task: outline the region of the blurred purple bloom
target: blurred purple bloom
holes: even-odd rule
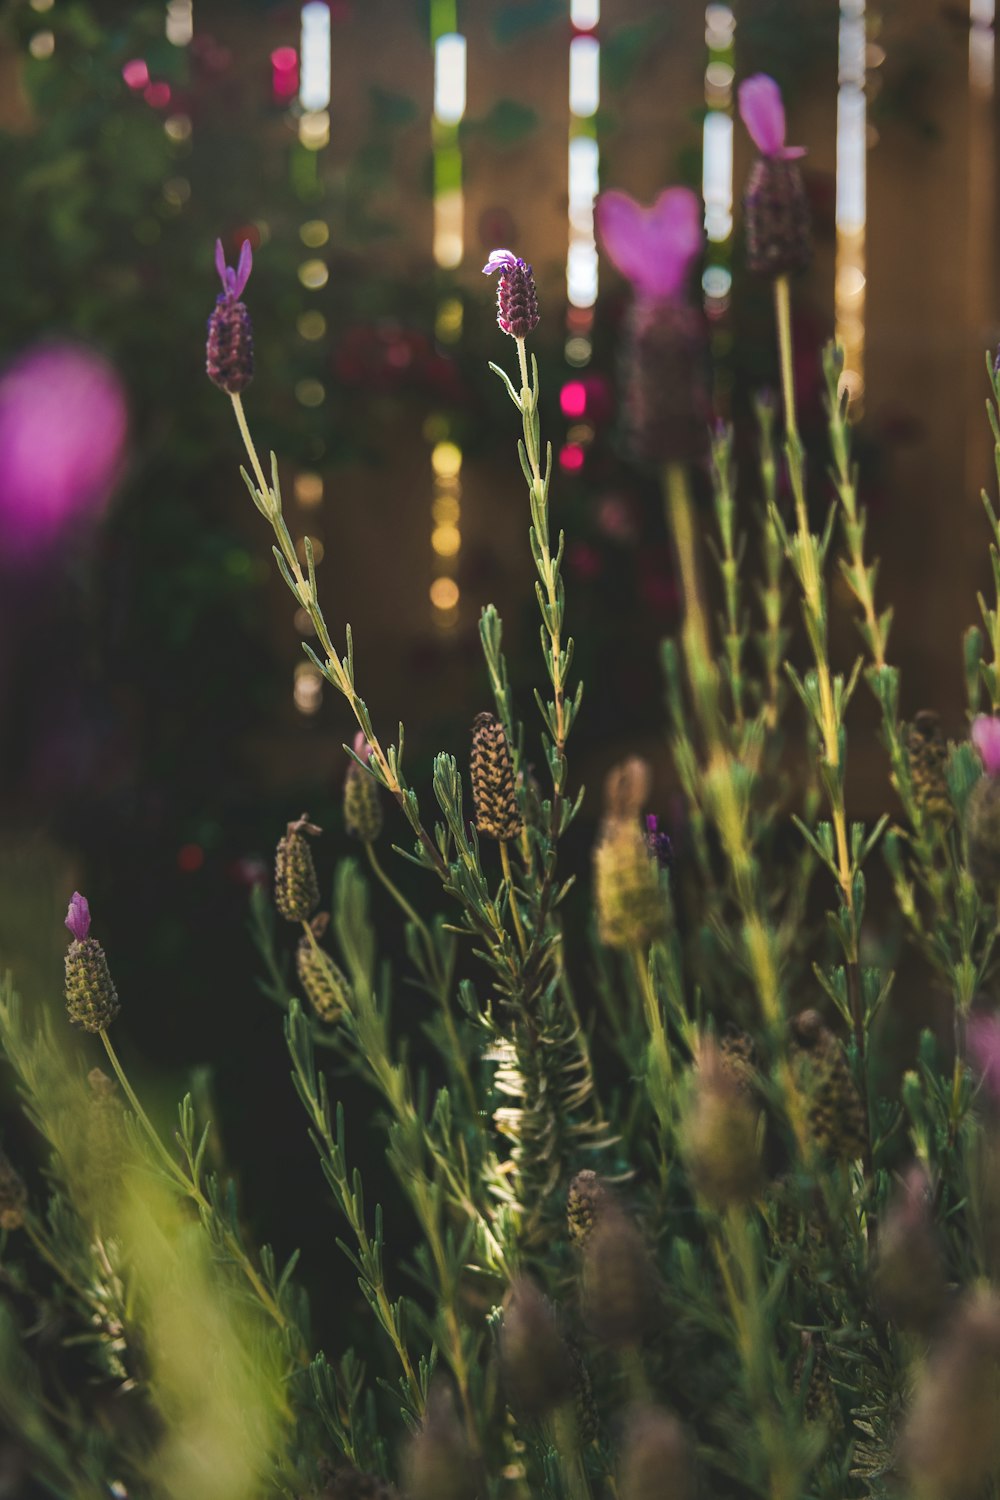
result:
[[[65,924],[77,942],[82,942],[88,937],[91,923],[89,904],[86,898],[78,892],[74,892],[70,900]]]
[[[252,248],[249,240],[244,240],[241,248],[238,265],[235,269],[226,265],[225,254],[221,239],[216,241],[215,263],[223,288],[224,295],[232,302],[239,300],[249,278],[252,268]]]
[[[976,1015],[969,1021],[966,1033],[968,1054],[981,1076],[983,1084],[996,1101],[1000,1101],[1000,1018],[994,1015]]]
[[[691,264],[700,252],[703,244],[701,204],[696,194],[683,186],[663,190],[649,209],[643,206],[624,192],[613,190],[599,195],[595,205],[595,222],[602,249],[621,274],[627,278],[640,296],[654,300],[676,299],[680,296]]]
[[[786,125],[784,108],[780,90],[774,79],[764,74],[755,74],[741,83],[738,92],[739,111],[744,124],[761,154],[767,157],[786,159],[802,157],[806,148],[785,146]]]
[[[122,470],[128,423],[124,390],[116,371],[103,357],[84,346],[64,342],[34,346],[18,357],[0,378],[0,555],[22,563],[42,556],[74,520],[95,516],[103,509]]]
[[[971,732],[971,739],[982,760],[985,773],[992,778],[1000,775],[1000,718],[984,715],[978,715],[973,722]]]
[[[654,813],[646,816],[646,841],[649,852],[661,868],[670,866],[673,858],[673,848],[670,836],[664,831],[659,829],[659,819]]]

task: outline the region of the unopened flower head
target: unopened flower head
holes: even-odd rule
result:
[[[69,1017],[72,1023],[94,1033],[104,1030],[116,1017],[120,1008],[117,993],[109,971],[105,954],[98,940],[90,936],[91,917],[88,900],[78,892],[73,892],[65,923],[73,937],[65,959],[65,995]]]
[[[805,148],[785,145],[785,114],[779,86],[767,75],[759,74],[744,80],[739,89],[740,115],[760,154],[750,173],[744,197],[748,263],[753,273],[774,278],[805,269],[811,258],[811,234],[809,210],[798,160],[805,152]]]
[[[573,1365],[567,1347],[561,1335],[554,1309],[531,1279],[522,1275],[511,1286],[505,1299],[499,1342],[501,1368],[508,1399],[518,1412],[529,1418],[541,1418],[571,1397],[573,1390]]]
[[[247,239],[243,243],[236,268],[227,265],[221,240],[216,243],[215,263],[223,287],[209,320],[206,350],[206,370],[211,381],[231,395],[237,395],[249,385],[254,373],[253,334],[249,314],[241,298],[252,268],[252,249]]]
[[[877,1305],[882,1313],[899,1327],[927,1335],[934,1331],[946,1302],[947,1293],[946,1268],[941,1242],[932,1217],[933,1189],[921,1164],[914,1164],[905,1174],[881,1222],[872,1270],[873,1289]]]
[[[359,765],[357,760],[350,759],[345,778],[343,807],[345,826],[348,833],[366,843],[373,843],[382,831],[383,817],[378,785],[373,776]],[[353,743],[354,755],[364,762],[370,763],[371,748],[363,732],[358,731]]]
[[[319,905],[320,898],[318,880],[308,839],[319,836],[321,830],[309,822],[308,815],[304,813],[299,819],[289,823],[285,835],[279,842],[276,853],[274,895],[278,911],[287,920],[297,922],[308,921]]]
[[[986,895],[993,896],[1000,888],[1000,717],[980,715],[972,723],[971,738],[983,764],[984,774],[975,785],[966,805],[965,821],[969,866],[971,873]]]
[[[482,273],[489,275],[500,273],[497,288],[497,321],[501,331],[516,339],[523,339],[538,326],[539,318],[537,292],[532,267],[510,250],[498,249],[491,252]]]
[[[523,822],[517,799],[511,756],[505,732],[499,720],[490,712],[482,712],[474,719],[471,751],[470,776],[475,812],[476,828],[480,834],[502,841],[518,838]]]

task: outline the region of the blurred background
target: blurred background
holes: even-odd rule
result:
[[[533,261],[539,284],[543,427],[558,453],[553,519],[567,530],[566,589],[587,705],[575,735],[572,781],[593,787],[568,856],[585,872],[602,770],[635,749],[655,760],[659,805],[671,816],[657,644],[676,623],[677,595],[656,478],[629,463],[618,438],[618,336],[628,291],[594,246],[592,203],[598,187],[621,187],[645,201],[675,181],[704,193],[707,244],[691,295],[703,305],[711,344],[713,409],[737,423],[742,493],[755,498],[751,394],[778,381],[769,291],[745,273],[739,201],[752,150],[734,114],[735,83],[756,69],[771,72],[786,91],[790,141],[804,143],[816,238],[814,266],[794,287],[796,359],[818,518],[827,504],[818,350],[834,331],[842,339],[881,595],[895,604],[894,655],[904,670],[904,714],[932,707],[960,734],[964,699],[960,642],[990,568],[979,488],[992,480],[982,352],[997,341],[994,0],[733,0],[733,5],[643,0],[161,0],[9,0],[0,10],[0,698],[0,956],[30,1000],[59,1005],[64,901],[75,885],[87,893],[123,999],[122,1050],[171,1097],[191,1066],[209,1063],[231,1160],[255,1164],[247,1214],[285,1192],[287,1241],[330,1246],[309,1205],[322,1193],[280,1058],[280,1016],[259,993],[246,925],[249,888],[267,877],[275,839],[304,808],[329,832],[319,858],[325,879],[346,848],[339,801],[351,722],[300,652],[304,630],[271,564],[268,533],[239,480],[240,447],[228,400],[203,376],[205,322],[218,291],[212,249],[220,235],[231,263],[248,237],[258,375],[244,399],[259,448],[277,450],[291,531],[315,538],[324,607],[335,639],[352,622],[360,688],[385,739],[406,722],[410,780],[428,798],[430,756],[441,747],[465,757],[470,720],[488,701],[475,624],[486,601],[502,610],[518,706],[528,720],[540,666],[524,489],[515,455],[516,417],[486,361],[513,365],[514,345],[497,331],[483,261],[501,244]],[[858,702],[852,751],[852,811],[867,818],[887,805],[888,780],[867,704]],[[849,666],[857,642],[846,605],[833,623],[837,664]]]

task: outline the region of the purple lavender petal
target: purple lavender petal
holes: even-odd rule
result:
[[[981,1076],[983,1084],[996,1100],[1000,1100],[1000,1017],[980,1015],[969,1020],[966,1035],[968,1053]]]
[[[517,265],[519,259],[512,251],[505,249],[495,249],[490,253],[487,263],[483,268],[483,274],[492,274],[498,271],[502,272],[510,270]]]
[[[755,74],[741,83],[738,91],[739,113],[755,145],[764,156],[787,158],[799,157],[805,154],[805,147],[785,147],[786,124],[784,108],[780,90],[775,80],[765,74]]]
[[[240,297],[248,281],[252,268],[252,249],[250,241],[245,239],[242,244],[237,268],[235,274],[233,293],[236,298]]]
[[[1000,718],[986,715],[979,715],[974,719],[971,731],[971,739],[982,760],[985,773],[992,777],[1000,776]]]
[[[227,267],[225,259],[225,253],[221,239],[217,239],[215,253],[215,265],[224,291],[228,291],[227,282]]]
[[[65,919],[65,925],[78,942],[84,941],[89,933],[91,922],[89,904],[86,898],[78,892],[74,892],[70,900],[67,915]]]
[[[620,272],[630,281],[640,295],[657,300],[677,298],[680,294],[691,263],[702,248],[701,207],[697,195],[687,188],[675,187],[663,191],[648,210],[622,191],[613,191],[600,195],[595,206],[596,226],[603,250]]]

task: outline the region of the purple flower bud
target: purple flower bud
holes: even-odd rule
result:
[[[785,146],[786,125],[784,108],[780,90],[774,79],[764,74],[756,74],[742,82],[738,91],[739,113],[758,151],[765,157],[783,159],[797,158],[805,154],[805,148]]]
[[[654,813],[646,816],[646,838],[647,846],[651,855],[662,869],[672,864],[673,854],[673,846],[669,835],[664,830],[660,830],[658,817]]]
[[[537,327],[539,320],[537,293],[532,267],[509,250],[499,249],[491,252],[482,273],[489,275],[499,271],[497,294],[497,321],[501,331],[516,339],[522,339]]]
[[[237,267],[233,269],[226,264],[221,239],[216,246],[215,262],[223,287],[209,320],[206,350],[206,371],[212,382],[231,395],[237,395],[250,384],[254,374],[253,335],[249,314],[240,296],[249,278],[252,266],[252,253],[249,240],[243,242]]]
[[[83,942],[89,935],[91,921],[89,903],[85,897],[78,892],[74,892],[70,900],[68,911],[65,921],[65,925],[78,942]]]
[[[703,243],[701,206],[697,195],[687,187],[673,187],[661,192],[650,208],[644,207],[626,193],[614,190],[601,194],[595,205],[595,223],[603,251],[621,274],[627,278],[641,297],[655,300],[680,299],[692,261],[700,254]]]
[[[1000,775],[1000,717],[980,715],[974,719],[971,731],[972,741],[982,760],[986,775],[994,778]]]

